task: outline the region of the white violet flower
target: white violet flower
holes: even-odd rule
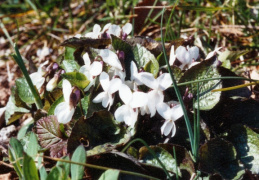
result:
[[[174,120],[175,121],[179,119],[179,118],[183,116],[183,111],[181,105],[179,104],[176,105],[171,108],[165,103],[159,103],[157,106],[157,110],[160,115],[165,119],[165,121],[161,128],[161,134],[164,134],[165,136],[169,135],[170,132],[172,132],[171,137],[173,137],[174,136],[176,132],[176,128]]]
[[[104,62],[111,66],[110,71],[114,72],[113,75],[114,76],[118,75],[121,79],[124,79],[125,77],[125,73],[123,72],[123,68],[119,59],[117,55],[117,54],[112,51],[108,49],[104,49],[99,51],[99,54],[102,58]]]
[[[93,100],[94,103],[98,103],[102,102],[102,106],[106,108],[107,107],[108,107],[108,111],[113,104],[114,98],[112,94],[119,90],[120,87],[122,83],[121,79],[117,78],[112,79],[110,82],[109,77],[109,76],[106,72],[102,72],[99,77],[100,83],[104,91],[97,95]]]
[[[174,56],[174,46],[171,47],[171,48],[169,64],[171,65],[175,62],[176,58],[181,62],[181,65],[178,67],[182,69],[187,69],[196,64],[192,62],[198,59],[197,58],[199,57],[199,48],[195,46],[189,48],[189,46],[186,47],[180,46],[176,49],[175,54]]]
[[[79,70],[79,72],[83,73],[87,78],[90,82],[86,88],[85,87],[84,91],[88,91],[94,84],[96,79],[96,76],[100,75],[102,71],[102,63],[98,61],[93,61],[95,62],[91,63],[88,53],[85,53],[83,56],[83,58],[85,65],[82,66]]]
[[[149,92],[148,93],[148,104],[147,102],[148,111],[143,109],[147,108],[146,107],[142,108],[142,114],[146,111],[146,113],[150,113],[152,118],[155,115],[156,111],[156,105],[159,103],[163,102],[164,98],[164,96],[163,91],[170,87],[172,83],[172,81],[169,73],[164,73],[161,75],[156,79],[154,78],[153,74],[145,72],[142,73],[140,73],[140,77],[141,81],[142,82],[147,86],[152,89],[154,89]]]
[[[132,93],[130,89],[127,85],[123,84],[120,87],[119,91],[119,95],[121,99],[125,104],[121,106],[116,110],[114,115],[116,120],[120,122],[124,121],[128,126],[133,127],[134,127],[135,123],[136,123],[138,115],[138,107],[141,107],[146,105],[148,100],[147,95],[146,93],[140,92],[134,92]]]
[[[65,124],[71,121],[73,115],[75,111],[75,108],[73,104],[70,100],[70,96],[72,92],[72,87],[69,81],[65,79],[64,78],[62,86],[63,90],[64,102],[59,103],[56,107],[54,111],[54,115],[56,115],[59,123]]]

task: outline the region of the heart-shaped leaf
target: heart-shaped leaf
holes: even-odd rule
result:
[[[229,136],[229,140],[233,143],[237,151],[237,155],[240,160],[244,165],[246,169],[248,169],[254,174],[259,174],[259,154],[258,156],[259,148],[259,134],[247,127],[239,124],[238,124],[231,126],[231,132]]]
[[[159,70],[159,64],[157,60],[153,54],[144,47],[138,44],[133,48],[133,50],[134,58],[137,63],[138,68],[139,67],[143,67],[145,71],[152,73],[154,76],[155,77],[156,77]]]
[[[198,84],[197,83],[193,83],[189,85],[187,85],[188,88],[190,93],[192,93],[196,98],[198,91],[199,93],[199,98],[200,96],[199,102],[200,110],[207,110],[211,109],[219,102],[221,93],[220,91],[216,92],[211,92],[211,90],[216,89],[222,88],[222,85],[221,80],[209,80],[211,81],[200,82],[199,85],[199,92],[197,88]],[[204,61],[192,67],[184,73],[184,75],[180,78],[179,83],[197,80],[204,79],[221,77],[221,76],[218,71],[214,64],[216,60],[216,56],[211,57],[213,58]],[[184,94],[185,90],[186,89],[181,87],[182,94]],[[197,100],[194,105],[197,109]]]
[[[243,175],[244,173],[244,168],[240,166],[239,166],[238,162],[236,158],[236,151],[234,147],[230,142],[218,138],[210,140],[201,146],[199,151],[200,161],[200,170],[209,173],[219,173],[223,178],[230,179],[237,179]]]

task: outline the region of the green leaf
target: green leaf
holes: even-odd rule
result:
[[[64,98],[63,95],[55,101],[50,107],[48,113],[48,115],[54,115],[54,112],[56,107],[59,103],[64,102]]]
[[[24,154],[23,165],[23,169],[24,179],[28,179],[29,180],[29,179],[38,180],[39,178],[37,169],[34,161],[33,158],[32,158],[28,155],[25,153]]]
[[[52,168],[49,174],[50,175],[48,175],[46,180],[67,180],[67,178],[65,178],[65,173],[63,169],[57,166],[56,166]]]
[[[64,58],[66,60],[75,60],[74,55],[73,55],[76,49],[71,47],[65,47],[65,51]]]
[[[10,141],[10,145],[14,151],[15,155],[15,156],[17,159],[23,157],[23,147],[20,141],[13,137],[11,137]],[[21,158],[19,161],[22,165],[22,161],[23,162]]]
[[[171,154],[167,151],[161,147],[157,146],[150,146],[150,148],[154,151],[156,155],[164,165],[168,171],[170,171],[176,173],[177,170],[179,175],[181,174],[181,173],[178,168],[176,170],[176,167],[178,167],[175,160]],[[145,147],[141,147],[139,151],[139,158],[141,161],[141,162],[149,164],[154,166],[162,168],[161,167],[161,166],[155,157],[149,152],[148,148],[144,146]]]
[[[259,148],[259,134],[247,127],[239,124],[231,126],[231,132],[229,136],[229,140],[233,143],[237,151],[237,155],[240,160],[244,165],[246,169],[248,169],[254,174],[259,174],[259,154],[258,156]]]
[[[119,175],[120,171],[118,170],[108,169],[110,170],[107,170],[103,173],[102,174],[100,178],[97,180],[118,180],[119,179]]]
[[[33,95],[27,82],[25,78],[18,78],[15,82],[15,83],[17,87],[18,94],[22,101],[23,101],[28,104],[32,104],[35,103],[35,100]]]
[[[68,80],[72,85],[73,86],[75,86],[81,89],[82,90],[84,90],[85,86],[86,88],[87,86],[90,82],[84,74],[79,72],[70,72],[62,74],[62,77]]]
[[[216,60],[216,56],[214,56],[210,59],[204,61],[192,67],[184,73],[184,75],[180,78],[179,83],[197,80],[204,79],[221,77],[221,76],[218,71],[214,64]],[[221,93],[220,91],[216,92],[212,92],[210,91],[214,89],[218,89],[222,88],[222,84],[220,80],[209,80],[211,81],[200,82],[199,85],[199,98],[200,96],[199,102],[200,110],[207,110],[211,109],[218,103],[220,99]],[[197,90],[197,83],[194,83],[186,86],[189,88],[189,92],[193,94],[195,98],[196,96],[198,91]],[[182,95],[186,91],[185,87],[181,87]],[[197,100],[194,105],[196,109],[197,107]]]
[[[15,138],[11,137],[10,142],[10,146],[8,150],[9,158],[10,161],[14,163],[13,164],[14,168],[20,179],[22,179],[23,175],[22,169],[21,166],[23,163],[23,158],[22,160],[23,154],[23,148],[21,142],[19,141]]]
[[[71,161],[81,163],[86,163],[86,153],[85,149],[83,145],[79,145],[75,151],[72,156]],[[84,166],[81,165],[71,164],[71,179],[74,180],[82,179],[82,178],[84,174]]]
[[[93,147],[107,143],[115,145],[118,144],[122,144],[128,141],[130,136],[126,131],[126,128],[124,127],[119,126],[117,122],[115,121],[113,116],[110,112],[106,110],[102,110],[102,111],[95,112],[91,117],[85,119],[83,118],[79,119],[76,123],[73,128],[70,136],[68,140],[68,152],[73,152],[77,146],[79,146],[81,141],[87,141],[89,147]]]
[[[156,77],[159,70],[159,64],[157,60],[153,54],[144,47],[138,44],[133,48],[134,57],[137,63],[138,68],[139,67],[143,67],[146,72],[150,72],[151,73]]]
[[[15,99],[14,95],[11,95],[9,98],[9,99],[6,106],[5,117],[5,121],[7,125],[8,125],[20,118],[22,115],[29,112],[29,110],[22,107],[17,107],[15,104]]]
[[[56,165],[57,166],[63,169],[63,170],[65,174],[64,173],[65,179],[68,179],[70,170],[70,163],[62,162],[63,161],[58,161]],[[61,159],[68,160],[70,160],[68,156],[64,156],[66,157],[62,157]]]
[[[67,72],[72,72],[76,70],[79,71],[80,67],[78,63],[74,60],[63,60],[62,63],[61,67]]]
[[[42,180],[46,180],[48,175],[44,166],[43,166],[39,169],[40,179]]]
[[[35,158],[38,152],[38,146],[39,148],[37,138],[35,134],[36,133],[31,132],[29,138],[29,142],[26,149],[23,150],[28,154],[26,155],[28,155],[33,158]]]
[[[236,151],[234,147],[230,142],[223,140],[219,138],[214,139],[210,140],[201,146],[199,151],[200,161],[200,170],[209,173],[218,173],[225,179],[237,179],[241,177],[244,173],[244,168],[239,165],[237,160],[236,157]]]

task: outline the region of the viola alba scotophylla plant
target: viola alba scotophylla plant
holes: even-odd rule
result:
[[[93,100],[94,103],[98,103],[102,102],[102,106],[106,108],[108,107],[108,111],[112,105],[114,100],[113,93],[114,93],[119,90],[120,87],[122,83],[121,79],[117,78],[115,78],[111,80],[110,81],[109,76],[106,72],[102,72],[99,77],[100,83],[104,91],[97,95]]]
[[[95,62],[91,63],[88,53],[85,53],[83,56],[83,58],[85,65],[82,66],[79,70],[79,72],[83,73],[87,78],[90,82],[86,88],[85,87],[84,91],[88,91],[94,84],[96,79],[96,75],[97,76],[101,74],[103,65],[102,62],[98,61],[93,61]]]
[[[102,58],[102,60],[106,63],[111,66],[110,70],[108,71],[111,73],[111,77],[116,76],[116,75],[120,77],[122,79],[126,78],[125,77],[125,73],[123,72],[123,68],[120,61],[118,57],[115,53],[108,49],[103,49],[105,50],[101,50],[100,49],[99,54]]]
[[[155,115],[156,111],[156,105],[163,102],[164,100],[164,96],[163,91],[170,87],[172,83],[172,80],[169,73],[164,73],[157,78],[155,79],[153,75],[153,74],[146,72],[141,72],[140,75],[141,82],[147,86],[152,89],[152,90],[148,92],[148,100],[147,107],[142,108],[142,115],[146,113],[147,114],[151,113],[150,114],[152,118]]]
[[[63,90],[64,102],[59,103],[55,109],[54,111],[54,115],[56,115],[59,123],[65,124],[71,121],[72,119],[72,117],[75,111],[75,107],[73,102],[71,102],[71,99],[70,99],[72,91],[72,87],[69,81],[65,79],[64,78],[62,85]]]
[[[169,135],[170,132],[172,132],[171,137],[173,137],[175,135],[176,131],[176,129],[174,121],[175,121],[181,117],[183,116],[183,112],[182,108],[180,104],[173,104],[173,107],[171,108],[165,103],[159,103],[157,106],[157,110],[160,115],[165,119],[165,121],[161,128],[161,134],[164,134],[165,136]]]
[[[189,46],[185,47],[183,46],[179,46],[176,50],[174,54],[174,46],[171,47],[171,48],[169,64],[172,66],[177,58],[181,63],[182,64],[178,67],[183,70],[185,69],[189,69],[192,66],[198,63],[199,62],[194,62],[199,56],[199,48],[195,46],[194,46],[190,48]]]
[[[127,85],[123,84],[120,87],[119,91],[119,95],[121,99],[124,103],[125,104],[121,106],[115,111],[114,115],[116,120],[120,122],[123,122],[124,120],[125,124],[126,124],[131,127],[134,127],[138,117],[138,108],[141,107],[145,106],[147,104],[148,100],[147,94],[142,92],[133,92],[133,94],[131,90]]]

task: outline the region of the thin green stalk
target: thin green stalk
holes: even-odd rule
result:
[[[190,122],[185,105],[184,104],[183,100],[178,87],[172,71],[170,67],[169,62],[167,58],[166,53],[164,42],[162,27],[163,23],[163,17],[165,9],[166,8],[163,8],[161,20],[161,39],[163,50],[163,52],[165,56],[165,60],[168,68],[168,71],[170,74],[173,84],[177,97],[180,103],[183,110],[185,122],[187,127],[188,133],[190,140],[191,147],[192,151],[193,154],[194,152],[194,142],[193,133]]]
[[[121,152],[125,152],[131,144],[132,144],[138,141],[142,143],[148,150],[152,155],[158,162],[164,171],[166,175],[167,175],[170,180],[171,180],[171,178],[167,170],[166,171],[166,167],[164,165],[156,155],[154,151],[150,148],[146,142],[140,138],[137,138],[128,143],[126,147],[125,146]]]
[[[13,48],[14,46],[14,44],[7,30],[4,25],[1,21],[0,19],[0,26],[4,33],[7,38],[12,46]]]
[[[141,177],[149,179],[158,180],[160,179],[154,177],[139,173],[123,170],[110,168],[108,167],[101,166],[85,163],[81,163],[68,160],[56,158],[54,158],[47,156],[41,156],[41,157],[52,160],[57,161],[73,164],[80,165],[90,168],[98,169],[101,170],[105,170],[103,171],[111,169],[120,171],[120,173],[125,174]]]
[[[177,86],[182,86],[191,84],[200,82],[204,82],[213,80],[228,79],[237,79],[249,81],[257,82],[258,80],[241,77],[231,76],[226,76],[224,77],[218,77],[214,78],[202,79],[191,81],[186,82],[182,83],[178,83]]]
[[[196,127],[197,121],[196,117],[197,117],[196,113],[196,109],[194,108],[193,110],[194,114],[193,112],[194,124],[193,122],[194,126],[194,149],[196,150],[196,146],[197,148],[196,144],[197,146],[197,137],[196,139],[197,135],[197,128]],[[196,151],[195,151],[193,155],[195,161],[196,163]],[[194,107],[195,99],[195,98],[193,98],[193,105]]]
[[[197,133],[195,139],[196,137],[196,154],[195,159],[196,157],[196,162],[198,161],[199,157],[198,151],[199,151],[200,134],[200,110],[199,101],[200,95],[199,90],[200,86],[199,88],[199,82],[197,85],[198,92],[197,93],[197,116],[196,121],[197,119],[196,124],[196,131]]]
[[[198,159],[198,153],[200,137],[200,118],[199,103],[200,93],[199,91],[200,87],[198,82],[197,84],[197,110],[194,109],[194,143],[195,149],[194,158],[197,163]],[[193,99],[193,107],[194,105],[195,99]]]
[[[152,8],[151,8],[144,22],[144,24],[146,24],[148,20],[149,20],[152,13],[154,9]],[[154,1],[153,6],[157,6],[156,5],[158,1],[159,0],[155,0],[155,3]]]
[[[40,97],[36,89],[33,84],[28,72],[25,66],[22,58],[19,52],[18,48],[16,44],[14,44],[15,54],[12,55],[23,73],[24,76],[28,84],[34,98],[35,102],[36,105],[38,109],[42,109],[43,107],[43,105]]]

